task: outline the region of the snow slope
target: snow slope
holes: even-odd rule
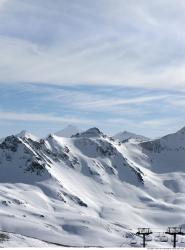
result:
[[[38,245],[57,244],[67,246],[112,246],[116,247],[123,246],[131,246],[137,227],[147,226],[164,230],[170,225],[185,225],[185,211],[184,207],[185,197],[184,183],[185,179],[185,170],[181,164],[178,169],[167,168],[168,156],[173,153],[173,157],[178,157],[180,153],[176,148],[183,151],[184,139],[184,130],[160,139],[160,144],[167,146],[160,153],[152,148],[159,141],[140,142],[133,140],[122,143],[106,136],[96,127],[68,138],[52,135],[44,139],[39,139],[28,133],[22,133],[16,136],[7,137],[0,145],[0,230],[15,233],[5,242],[0,242],[0,246],[7,246],[19,241],[19,235],[24,238],[27,245],[35,245],[38,239]],[[150,246],[169,246],[171,242],[166,243],[156,242],[150,242]],[[141,240],[138,236],[136,246],[140,246]],[[164,171],[159,171],[160,167]]]

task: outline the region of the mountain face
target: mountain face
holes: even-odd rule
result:
[[[55,133],[56,136],[69,138],[74,135],[75,135],[81,131],[77,128],[78,127],[71,125],[69,125],[62,130]]]
[[[35,240],[39,245],[48,244],[57,244],[65,246],[129,246],[134,238],[134,233],[137,227],[147,226],[156,228],[169,226],[169,217],[171,225],[185,224],[184,206],[185,196],[185,170],[184,166],[185,158],[184,150],[185,144],[184,128],[176,133],[157,140],[142,142],[135,140],[122,143],[105,135],[97,128],[92,128],[84,132],[78,133],[69,138],[54,135],[50,135],[44,139],[39,139],[27,132],[23,132],[15,136],[10,136],[4,139],[0,146],[0,230],[11,232],[7,236],[19,243],[19,235],[24,236],[28,246]],[[136,246],[140,245],[141,240],[138,236]],[[174,164],[176,158],[176,164],[169,165],[172,159]],[[161,244],[153,242],[153,247]],[[177,160],[181,155],[181,161]]]
[[[123,132],[120,132],[113,136],[113,138],[118,140],[122,142],[125,141],[129,140],[130,139],[134,139],[142,142],[143,141],[147,141],[150,139],[144,136],[140,135],[139,135],[126,131]]]
[[[185,172],[185,127],[173,134],[170,134],[159,139],[151,141],[144,142],[140,144],[142,149],[143,155],[147,155],[147,156],[151,163],[150,164],[153,171],[156,172],[161,173],[178,171]]]

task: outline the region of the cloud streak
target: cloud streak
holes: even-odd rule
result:
[[[22,113],[10,112],[6,112],[0,111],[0,117],[1,121],[17,121],[32,122],[36,122],[59,123],[63,124],[70,123],[84,124],[87,125],[94,123],[94,121],[93,120],[83,119],[72,117],[61,117],[50,114],[34,113]]]
[[[76,108],[76,109],[90,111],[110,111],[114,109],[133,107],[137,105],[144,105],[150,103],[154,103],[158,101],[163,101],[168,99],[173,95],[167,94],[162,94],[150,95],[152,94],[146,95],[148,94],[142,95],[138,95],[134,97],[125,97],[125,94],[123,90],[123,96],[121,97],[115,95],[113,96],[108,96],[104,94],[91,94],[86,92],[80,91],[60,90],[62,91],[58,91],[55,93],[49,93],[45,99],[49,101],[59,102],[60,103],[67,106],[72,106]]]
[[[149,88],[162,88],[166,89],[185,88],[185,65],[183,55],[185,51],[184,39],[185,35],[184,29],[185,19],[184,15],[185,5],[183,1],[168,0],[151,2],[144,0],[140,1],[110,0],[96,0],[92,2],[81,0],[75,2],[63,0],[58,1],[44,0],[21,1],[17,0],[6,0],[3,5],[2,14],[0,18],[0,82],[18,82],[51,83],[60,85],[75,84],[133,86]]]
[[[154,134],[165,132],[167,127],[176,128],[184,124],[185,68],[184,56],[185,52],[185,34],[184,30],[185,20],[185,2],[181,0],[158,0],[154,1],[142,0],[95,0],[91,1],[81,0],[72,1],[66,0],[0,0],[0,117],[1,121],[14,124],[17,129],[26,125],[42,131],[45,124],[49,123],[58,128],[60,124],[73,123],[78,124],[83,127],[88,126],[97,126],[111,132],[116,128],[120,130],[128,128],[141,134],[145,133],[146,127],[151,129]],[[8,126],[11,132],[12,126]]]

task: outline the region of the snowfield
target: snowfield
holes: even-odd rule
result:
[[[147,245],[153,247],[168,247],[172,245],[171,238],[166,242],[165,237],[162,233],[169,226],[176,226],[181,225],[185,230],[185,128],[175,133],[156,140],[138,137],[129,137],[124,141],[108,137],[96,128],[92,128],[84,132],[78,133],[70,138],[57,135],[50,135],[45,139],[39,139],[31,134],[24,131],[16,136],[10,136],[2,140],[0,146],[0,232],[0,246],[4,247],[19,246],[36,246],[40,247],[55,246],[69,246],[86,247],[90,246],[113,247],[127,247],[132,246],[137,247],[141,246],[142,238],[134,236],[138,227],[149,227],[153,229],[152,241],[148,238]],[[185,238],[179,237],[178,246],[185,247]]]

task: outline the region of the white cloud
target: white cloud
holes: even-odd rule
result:
[[[58,102],[63,105],[70,107],[74,107],[79,110],[96,111],[107,111],[119,109],[119,108],[127,110],[127,109],[131,110],[138,105],[154,103],[157,101],[164,101],[169,99],[173,96],[170,94],[150,94],[137,91],[134,96],[127,96],[127,94],[122,91],[122,97],[118,96],[119,91],[111,94],[113,95],[102,93],[95,93],[85,92],[77,90],[61,90],[53,91],[49,88],[50,89],[43,89],[43,91],[47,92],[47,96],[43,98],[44,100]],[[131,90],[130,93],[131,95]]]
[[[65,117],[56,116],[51,114],[33,113],[24,113],[8,112],[0,111],[0,120],[3,121],[15,121],[34,122],[38,122],[57,123],[71,123],[84,124],[89,125],[87,124],[92,124],[94,121],[86,119],[71,117],[63,116]]]
[[[3,14],[0,18],[0,51],[1,55],[0,62],[0,82],[28,82],[57,84],[61,85],[68,84],[93,84],[131,86],[172,89],[176,88],[185,89],[185,65],[183,55],[185,51],[184,41],[185,37],[184,27],[185,19],[184,13],[185,9],[185,2],[178,0],[151,1],[143,0],[139,1],[115,0],[103,0],[87,1],[81,0],[76,2],[63,0],[59,1],[45,0],[29,0],[25,1],[16,0],[8,1],[3,10]]]
[[[174,107],[185,107],[185,96],[182,96],[174,98],[170,100],[169,99],[169,104]]]
[[[2,8],[6,1],[7,3],[7,0],[6,0],[0,0],[0,8]]]

